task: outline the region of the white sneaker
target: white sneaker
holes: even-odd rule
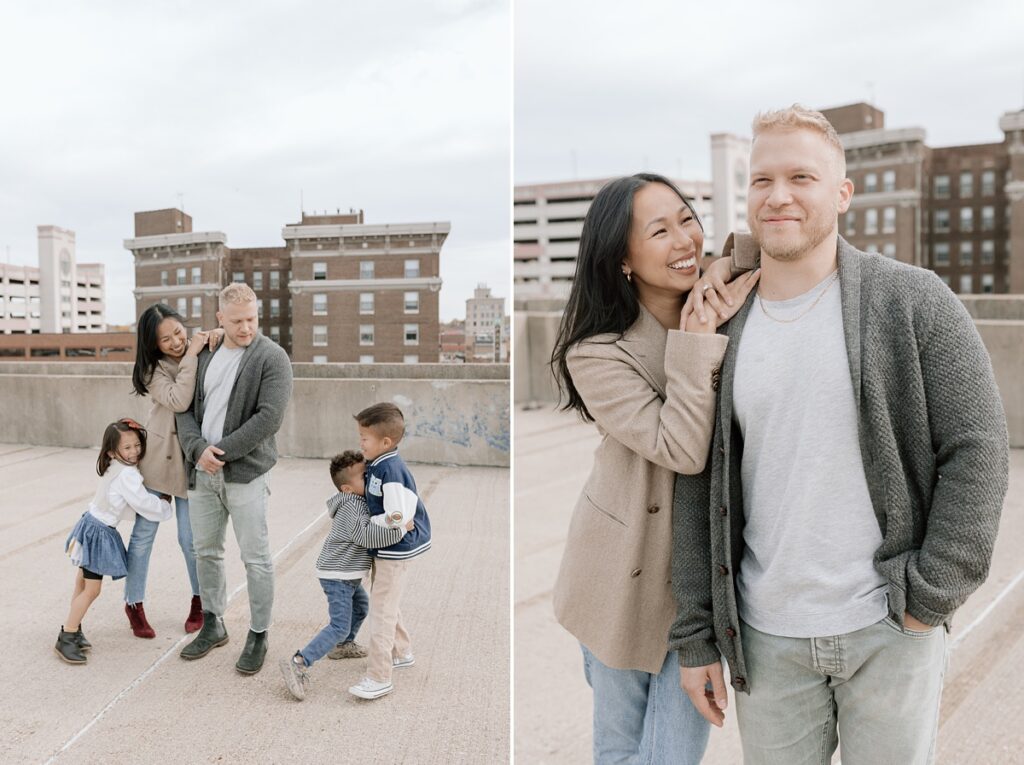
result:
[[[365,699],[375,699],[385,695],[393,691],[393,684],[389,682],[385,683],[377,682],[368,677],[364,677],[359,684],[353,686],[348,689],[350,694]]]
[[[410,653],[400,657],[393,657],[393,668],[412,667],[415,663],[415,659],[414,654]]]

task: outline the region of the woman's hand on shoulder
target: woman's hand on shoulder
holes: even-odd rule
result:
[[[209,333],[201,330],[195,332],[191,338],[190,338],[188,347],[186,351],[186,355],[197,356],[206,345],[209,339]]]
[[[207,333],[209,337],[208,340],[208,347],[211,352],[215,350],[221,342],[225,334],[225,330],[221,327],[217,327]]]
[[[743,305],[751,291],[756,285],[760,275],[760,269],[746,272],[726,283],[722,278],[723,272],[730,273],[729,268],[723,269],[719,267],[727,259],[722,259],[711,266],[702,278],[694,285],[681,312],[680,329],[691,332],[711,333],[734,316]],[[709,306],[704,306],[705,300]]]

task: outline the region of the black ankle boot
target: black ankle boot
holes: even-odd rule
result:
[[[228,641],[228,635],[221,619],[210,612],[203,611],[204,620],[203,625],[195,639],[183,648],[180,654],[181,658],[189,660],[197,659],[206,656],[213,648],[225,645]]]
[[[80,649],[84,652],[89,650],[92,648],[92,644],[87,640],[83,633],[81,625],[80,625],[79,629],[74,633],[75,639]]]
[[[76,639],[76,633],[65,631],[62,626],[55,647],[55,651],[65,662],[73,664],[81,664],[86,663],[87,659]]]
[[[260,671],[263,665],[268,646],[267,631],[257,633],[250,630],[242,653],[236,663],[236,669],[243,674],[254,674]]]

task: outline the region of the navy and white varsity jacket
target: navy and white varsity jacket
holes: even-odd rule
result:
[[[388,547],[369,551],[377,558],[392,560],[408,560],[428,550],[431,544],[430,522],[425,507],[419,497],[413,476],[396,449],[379,456],[368,465],[366,473],[366,499],[371,516],[385,514],[385,526],[404,526],[410,518],[414,518],[414,529],[406,533],[400,541]],[[390,520],[394,514],[401,514],[401,520]]]

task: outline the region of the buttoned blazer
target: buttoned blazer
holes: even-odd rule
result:
[[[553,596],[556,619],[603,663],[614,668],[660,672],[668,649],[668,631],[677,613],[670,582],[673,484],[676,472],[699,473],[704,469],[712,433],[720,364],[728,342],[727,336],[668,331],[643,307],[639,318],[622,336],[600,335],[577,344],[567,355],[567,364],[574,384],[603,437],[595,452],[593,468],[575,507]]]
[[[179,363],[165,357],[157,362],[151,378],[147,383],[148,394],[153,402],[146,425],[147,435],[146,454],[139,466],[147,488],[179,497],[187,497],[188,485],[183,453],[178,440],[175,414],[186,411],[191,404],[195,389],[197,370],[197,357],[186,354]]]

